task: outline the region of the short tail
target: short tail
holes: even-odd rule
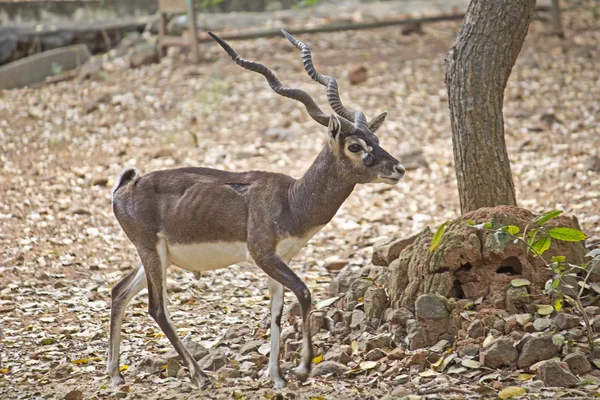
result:
[[[114,187],[112,191],[112,195],[114,196],[115,192],[123,186],[124,186],[130,182],[136,180],[140,175],[136,169],[132,167],[127,167],[122,171],[117,179]]]

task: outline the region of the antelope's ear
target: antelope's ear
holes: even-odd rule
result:
[[[341,131],[341,124],[339,120],[336,115],[331,115],[330,118],[328,128],[328,142],[331,149],[336,153],[339,149],[339,142]]]
[[[379,115],[371,120],[368,124],[368,127],[371,132],[374,133],[379,129],[385,120],[387,116],[387,111],[384,111]]]

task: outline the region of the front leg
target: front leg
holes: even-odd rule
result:
[[[303,339],[301,359],[299,366],[293,371],[300,381],[305,381],[308,377],[310,373],[312,360],[312,347],[310,323],[311,295],[309,289],[304,283],[274,251],[264,255],[258,254],[249,249],[253,259],[258,266],[269,275],[270,278],[292,291],[296,296],[299,302],[301,309],[303,328]],[[273,350],[276,341],[279,347],[279,326],[277,326],[276,332],[278,336],[276,340],[272,339],[272,350],[269,368],[269,373],[276,370],[279,371],[279,348],[275,353]],[[285,383],[280,381],[271,377],[275,382],[276,387]],[[276,366],[271,363],[276,360]],[[276,322],[271,325],[278,325]],[[283,290],[281,296],[283,298]]]
[[[270,277],[268,279],[268,286],[271,304],[271,348],[268,369],[268,374],[275,384],[275,389],[280,389],[286,386],[287,381],[282,375],[280,367],[280,346],[281,320],[284,302],[284,286]]]

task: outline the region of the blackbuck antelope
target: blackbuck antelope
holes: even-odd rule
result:
[[[301,102],[314,120],[328,129],[327,143],[303,177],[295,179],[283,174],[258,171],[231,172],[205,168],[186,168],[158,171],[142,175],[132,168],[125,169],[118,178],[112,194],[113,211],[120,225],[137,250],[142,263],[113,287],[107,374],[112,378],[113,387],[125,383],[119,369],[120,332],[124,311],[131,298],[147,285],[150,314],[170,341],[188,369],[192,383],[201,388],[210,385],[209,379],[188,351],[172,326],[167,308],[166,271],[170,264],[198,273],[204,271],[222,268],[245,261],[258,266],[266,273],[271,303],[271,350],[267,372],[277,388],[285,387],[286,381],[280,369],[280,325],[284,300],[284,288],[291,290],[299,301],[302,317],[303,344],[300,365],[293,371],[300,381],[306,380],[311,370],[312,350],[309,322],[312,295],[304,282],[287,265],[311,237],[330,221],[357,184],[376,182],[395,184],[404,176],[404,167],[380,146],[375,133],[385,120],[385,112],[368,123],[363,112],[346,109],[341,103],[335,78],[317,73],[313,66],[310,49],[283,30],[291,43],[300,50],[305,68],[312,79],[327,87],[328,102],[338,115],[327,116],[305,91],[285,87],[268,68],[259,63],[244,60],[222,39],[209,33],[240,67],[262,74],[276,93]]]

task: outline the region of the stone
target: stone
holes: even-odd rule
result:
[[[518,287],[514,287],[510,286],[506,293],[506,310],[511,314],[515,314],[527,312],[532,300],[529,294],[526,286]]]
[[[533,325],[538,332],[540,332],[544,331],[550,327],[552,323],[550,319],[548,318],[538,318],[534,320]]]
[[[258,349],[261,345],[265,343],[265,341],[263,340],[252,340],[247,342],[240,348],[239,353],[241,355],[245,355],[258,350]]]
[[[233,325],[228,328],[226,332],[224,333],[223,338],[228,340],[233,339],[246,337],[250,336],[251,332],[251,328],[245,325]]]
[[[392,261],[396,260],[401,252],[415,241],[417,235],[414,235],[407,238],[399,238],[395,237],[384,239],[375,243],[373,249],[372,263],[377,266],[386,266],[390,265]]]
[[[495,339],[495,340],[480,351],[480,363],[485,366],[490,368],[497,369],[505,367],[513,368],[515,365],[519,356],[519,353],[510,340],[504,338]]]
[[[334,327],[334,334],[339,336],[344,334],[349,331],[349,327],[347,323],[344,321],[339,321],[341,322],[337,322]]]
[[[78,44],[54,49],[35,54],[7,64],[0,66],[0,89],[9,89],[18,88],[34,84],[42,81],[46,78],[57,74],[56,66],[60,66],[60,73],[75,69],[90,58],[90,53],[88,47],[83,44]]]
[[[592,318],[595,316],[600,314],[600,307],[596,306],[586,306],[584,310],[589,318],[591,319]]]
[[[182,341],[186,348],[194,358],[195,360],[199,360],[209,354],[209,350],[201,344],[196,342],[191,339],[191,336],[187,335],[182,340]],[[171,349],[166,353],[164,355],[164,365],[171,359],[176,359],[179,361],[183,361],[175,349]]]
[[[368,352],[364,357],[365,360],[370,361],[376,361],[386,356],[385,352],[381,349],[379,348],[375,348]]]
[[[568,366],[569,370],[576,375],[584,374],[592,370],[591,364],[585,355],[580,353],[574,353],[566,356],[563,360]]]
[[[545,387],[573,387],[579,384],[579,379],[573,375],[563,363],[559,363],[553,360],[550,360],[543,363],[538,370],[538,379],[545,383]]]
[[[473,338],[477,338],[485,336],[485,327],[483,323],[480,319],[475,319],[468,325],[467,330],[469,337]]]
[[[77,82],[82,82],[87,79],[94,79],[101,75],[100,74],[102,70],[102,66],[103,64],[102,60],[95,60],[86,63],[82,65],[79,69],[78,74],[76,78]]]
[[[414,393],[414,390],[412,390],[402,385],[398,385],[400,386],[395,387],[392,392],[391,394],[394,398],[399,399],[408,398],[408,396]]]
[[[350,371],[348,367],[340,363],[333,361],[322,361],[320,364],[314,365],[310,374],[311,377],[322,376],[330,374],[334,376],[339,376],[343,374],[348,371]]]
[[[354,309],[352,312],[352,316],[350,326],[350,328],[354,330],[356,329],[360,329],[366,322],[367,318],[366,313],[362,310],[358,309]]]
[[[576,316],[577,315],[568,314],[564,312],[559,312],[556,316],[553,321],[554,326],[555,326],[557,331],[561,331],[579,327],[580,325],[580,317]]]
[[[442,296],[434,294],[426,294],[420,296],[415,303],[415,314],[418,319],[424,319],[441,320],[446,319],[450,316],[447,307],[447,300]]]
[[[228,358],[224,354],[220,353],[210,353],[200,360],[198,364],[201,370],[214,371],[218,370],[229,363]]]
[[[414,35],[412,34],[423,35],[424,33],[421,23],[408,23],[410,24],[406,24],[402,25],[401,30],[401,34],[405,36]]]
[[[340,345],[336,343],[324,356],[323,359],[325,361],[334,361],[345,365],[351,360],[352,348],[347,345]]]
[[[350,69],[348,73],[348,78],[351,84],[353,85],[362,83],[366,81],[368,77],[368,68],[363,64],[354,64]]]
[[[301,315],[301,308],[299,303],[298,300],[293,300],[289,305],[287,310],[288,314],[289,314],[296,317],[300,317]]]
[[[177,359],[172,358],[168,360],[167,367],[167,376],[170,377],[177,377],[178,374],[181,368],[181,365]]]
[[[600,172],[600,157],[594,155],[590,155],[584,160],[583,165],[584,169],[588,171]]]
[[[382,349],[392,347],[391,342],[392,344],[391,335],[389,334],[381,334],[373,336],[367,333],[363,333],[357,340],[360,349],[367,352],[375,348],[380,348]]]
[[[339,271],[343,269],[348,263],[348,259],[341,259],[336,256],[331,257],[333,258],[329,258],[325,260],[325,268],[329,271]]]
[[[527,333],[533,333],[537,332],[537,330],[532,322],[528,322],[524,327],[524,331]]]
[[[159,62],[159,57],[157,48],[155,44],[147,43],[141,43],[136,45],[130,50],[129,55],[129,62],[131,68],[137,68],[142,66],[151,64]]]
[[[387,358],[390,360],[401,360],[405,358],[406,356],[406,352],[401,348],[396,348],[387,354]]]
[[[388,300],[386,292],[384,288],[371,286],[366,290],[364,298],[364,310],[368,318],[381,318],[388,304]]]
[[[145,357],[136,367],[136,373],[145,372],[151,374],[161,371],[162,367],[169,361],[156,357]]]
[[[474,357],[478,355],[480,351],[481,347],[480,345],[472,343],[473,344],[468,344],[463,346],[459,348],[458,349],[457,354],[458,352],[459,357],[463,358],[466,357]]]
[[[559,354],[560,349],[553,341],[551,336],[544,336],[542,337],[531,337],[524,345],[518,360],[517,364],[519,368],[526,368],[540,361],[547,360]]]
[[[423,371],[427,362],[427,352],[423,350],[418,350],[420,351],[417,351],[407,359],[406,367],[410,367],[417,366],[419,371]]]
[[[241,371],[238,369],[228,367],[224,367],[219,370],[219,375],[225,378],[230,378],[234,379],[236,378],[240,378],[242,375]]]
[[[329,291],[331,296],[334,297],[347,292],[350,286],[353,282],[361,277],[361,272],[351,270],[350,267],[345,267],[333,280],[330,285]]]
[[[356,301],[364,297],[366,292],[368,288],[372,287],[374,285],[373,281],[368,279],[360,278],[352,282],[346,293],[345,297],[347,302]]]
[[[310,314],[310,316],[311,336],[313,336],[321,330],[325,325],[325,315],[323,312],[319,311],[315,311]]]

